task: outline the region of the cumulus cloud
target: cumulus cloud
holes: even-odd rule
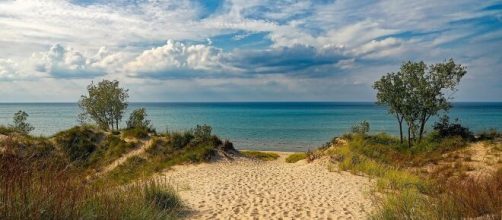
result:
[[[35,61],[35,70],[39,72],[47,73],[51,76],[57,78],[93,78],[105,74],[104,70],[98,61],[104,57],[97,57],[98,59],[90,58],[83,55],[82,53],[71,48],[66,48],[59,44],[55,44],[46,52],[34,53],[33,58]],[[104,56],[102,52],[96,56]]]
[[[186,45],[184,43],[168,40],[165,45],[147,50],[143,52],[132,61],[126,64],[125,71],[130,75],[136,77],[150,77],[181,78],[188,78],[193,77],[196,72],[205,72],[209,73],[220,72],[224,70],[225,66],[221,61],[223,54],[222,50],[209,45],[202,44]]]
[[[284,85],[276,89],[290,88],[302,81],[312,80],[310,84],[301,85],[316,88],[315,83],[322,83],[322,77],[343,82],[339,86],[364,85],[370,88],[371,81],[377,78],[383,73],[397,69],[401,62],[409,59],[437,62],[451,57],[468,66],[473,83],[481,84],[488,81],[500,84],[500,74],[492,69],[501,69],[502,51],[502,12],[497,1],[458,0],[454,3],[431,0],[413,2],[389,0],[381,1],[355,1],[349,0],[323,1],[219,0],[215,6],[213,1],[107,1],[103,0],[87,1],[44,1],[26,0],[22,1],[0,1],[0,80],[34,80],[42,78],[73,80],[77,79],[114,78],[139,84],[152,80],[189,83],[198,80],[210,80],[221,86],[230,79],[240,82],[238,86],[227,88],[250,87],[262,85]],[[263,93],[264,98],[271,93],[281,93],[272,89]],[[494,61],[487,62],[486,56]],[[305,92],[313,92],[305,87]]]
[[[16,63],[9,59],[0,59],[0,79],[5,80],[10,80],[15,79],[19,77],[19,73],[17,72],[17,68],[18,68]]]

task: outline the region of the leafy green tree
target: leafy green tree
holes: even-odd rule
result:
[[[129,119],[126,123],[128,128],[137,128],[148,129],[151,127],[150,122],[151,121],[146,119],[147,115],[146,111],[144,108],[140,108],[135,110],[130,114]]]
[[[18,111],[18,112],[14,114],[13,121],[14,124],[10,126],[14,129],[19,132],[25,134],[29,134],[33,129],[34,131],[34,127],[30,125],[27,121],[27,119],[29,116],[27,113],[21,110]]]
[[[80,118],[89,118],[96,122],[97,125],[106,130],[118,130],[120,121],[121,121],[124,112],[128,105],[127,101],[128,95],[128,90],[119,87],[119,82],[115,80],[114,81],[104,80],[96,84],[92,83],[87,86],[88,95],[82,95],[80,100],[79,105],[83,112],[80,116]]]
[[[466,73],[465,67],[455,63],[452,59],[445,62],[427,66],[424,62],[413,62],[409,61],[403,64],[399,72],[395,73],[388,73],[379,80],[375,82],[374,87],[377,91],[377,103],[388,106],[389,112],[395,115],[398,120],[400,127],[401,139],[402,141],[402,122],[405,121],[408,127],[408,145],[411,146],[413,141],[417,140],[417,135],[419,143],[422,139],[426,124],[429,119],[442,111],[447,112],[451,107],[450,99],[454,98],[450,95],[456,91],[456,87],[459,83],[461,79]]]

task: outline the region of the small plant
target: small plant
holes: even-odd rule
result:
[[[10,126],[14,129],[19,132],[23,134],[29,134],[33,129],[34,131],[34,127],[30,125],[27,121],[27,119],[29,116],[26,112],[19,110],[18,112],[14,114],[13,121],[14,124]]]
[[[364,135],[370,131],[370,123],[365,120],[364,120],[352,126],[352,132],[358,134]]]
[[[288,163],[296,163],[296,162],[307,158],[307,154],[302,152],[303,153],[297,153],[291,154],[284,160]]]

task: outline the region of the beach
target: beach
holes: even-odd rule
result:
[[[354,175],[347,172],[328,172],[326,160],[319,160],[309,163],[304,160],[293,163],[286,163],[285,158],[292,153],[282,152],[276,152],[281,157],[273,161],[258,161],[246,158],[238,157],[232,160],[221,160],[209,163],[176,166],[157,177],[165,180],[177,188],[182,199],[190,210],[187,217],[191,219],[365,219],[370,215],[374,206],[371,199],[370,192],[374,182],[366,177]]]

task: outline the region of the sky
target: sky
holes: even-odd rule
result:
[[[217,0],[195,1],[167,0],[163,1],[121,0],[112,1],[100,0],[22,0],[16,1],[0,0],[0,102],[75,102],[84,93],[87,85],[104,79],[119,80],[122,87],[129,89],[130,101],[156,102],[233,101],[375,101],[375,93],[371,85],[385,73],[398,71],[404,61],[424,61],[429,64],[442,62],[450,58],[467,67],[467,73],[454,96],[456,101],[502,101],[502,1],[457,0],[453,1],[424,0],[420,1],[386,0],[333,0],[294,1],[268,0]]]

